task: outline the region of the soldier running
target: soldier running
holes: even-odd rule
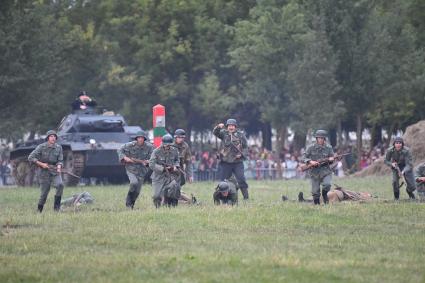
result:
[[[62,146],[56,143],[58,137],[56,132],[50,129],[47,133],[46,142],[39,145],[31,152],[28,158],[28,161],[35,164],[41,168],[39,177],[41,193],[38,204],[38,211],[41,213],[47,198],[52,181],[55,188],[56,188],[56,192],[54,200],[54,211],[60,211],[61,199],[64,187],[61,176],[61,171],[63,164],[63,151]]]
[[[213,129],[213,134],[217,137],[222,140],[220,152],[219,174],[219,178],[223,181],[230,178],[234,174],[236,178],[243,196],[245,200],[249,198],[248,187],[244,173],[244,169],[243,160],[247,158],[248,152],[247,140],[244,133],[237,129],[237,121],[234,119],[227,119],[226,124],[227,130],[222,122]]]
[[[313,199],[315,205],[320,205],[320,185],[322,185],[322,195],[324,203],[328,203],[328,199],[327,194],[331,188],[332,176],[332,171],[329,165],[331,163],[334,161],[334,152],[331,146],[326,143],[326,139],[327,133],[325,130],[317,130],[315,134],[316,141],[313,145],[309,146],[304,154],[303,158],[303,162],[313,167],[309,170],[309,174],[311,179],[311,188]],[[327,162],[322,162],[325,160]]]
[[[132,209],[134,208],[135,202],[140,194],[142,185],[146,174],[147,174],[149,169],[148,165],[150,157],[153,151],[153,146],[148,142],[148,138],[147,134],[143,131],[139,131],[136,135],[134,141],[125,144],[118,150],[118,154],[119,160],[125,164],[126,172],[130,182],[130,187],[127,195],[126,202],[126,206]]]
[[[180,195],[180,186],[179,157],[178,150],[172,146],[173,142],[173,137],[169,134],[167,134],[162,137],[162,144],[154,150],[149,161],[149,167],[153,170],[152,177],[152,185],[154,190],[153,199],[155,207],[159,208],[163,198],[166,205],[171,206],[177,206]]]
[[[395,200],[399,200],[400,188],[403,184],[399,185],[400,178],[404,179],[406,183],[406,191],[410,199],[415,199],[414,191],[416,190],[415,183],[413,172],[413,159],[410,151],[408,147],[404,146],[404,140],[400,137],[396,137],[393,142],[393,146],[388,149],[386,153],[384,162],[387,166],[391,167],[392,171],[392,182],[394,197]]]

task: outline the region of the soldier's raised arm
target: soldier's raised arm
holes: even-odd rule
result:
[[[213,132],[214,135],[219,138],[222,139],[224,138],[224,133],[225,129],[224,128],[224,124],[222,123],[220,123],[214,127]]]

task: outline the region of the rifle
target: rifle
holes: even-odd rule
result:
[[[60,172],[66,174],[67,174],[78,179],[82,178],[81,177],[74,174],[66,170],[62,170],[62,168]],[[56,166],[52,165],[49,165],[48,170],[51,171],[57,172],[57,170]]]
[[[165,170],[167,173],[168,174],[172,173],[173,172],[179,172],[185,176],[185,172],[179,167],[181,166],[176,166],[177,171],[167,169],[170,167],[174,167],[174,166],[169,164],[158,162],[157,163],[157,164],[163,166]]]
[[[392,169],[396,171],[399,177],[400,178],[402,179],[401,183],[398,188],[400,188],[406,183],[404,175],[400,169],[401,168],[397,165]],[[396,160],[393,159],[393,163],[397,163],[396,161]]]
[[[231,146],[233,146],[233,149],[234,147],[241,156],[241,158],[245,158],[245,157],[242,151],[232,142],[230,142]]]
[[[343,156],[345,156],[350,154],[352,153],[343,153],[345,154],[335,155],[334,157],[334,161],[330,161],[329,158],[329,157],[317,160],[318,164],[314,166],[315,165],[309,164],[304,164],[299,167],[302,172],[303,172],[310,169],[315,168],[321,167],[326,165],[330,165],[331,164],[337,160],[341,160]]]

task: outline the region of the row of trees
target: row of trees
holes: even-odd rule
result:
[[[248,133],[263,132],[265,146],[270,147],[271,128],[276,128],[281,147],[290,126],[294,131],[297,148],[304,146],[306,134],[312,129],[323,128],[330,130],[337,141],[341,141],[343,131],[356,131],[359,135],[365,127],[371,129],[373,136],[372,143],[379,142],[382,128],[391,133],[425,117],[425,34],[425,2],[421,0],[257,0],[137,0],[20,0],[5,0],[0,3],[0,136],[14,141],[29,131],[36,134],[56,126],[61,117],[69,111],[69,105],[79,90],[85,89],[105,108],[113,109],[123,114],[130,124],[138,124],[145,128],[151,127],[151,107],[159,102],[167,107],[167,123],[171,128],[182,127],[190,131],[210,130],[213,124],[231,116],[237,118]]]

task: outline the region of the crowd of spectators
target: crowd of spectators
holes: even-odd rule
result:
[[[303,150],[297,151],[284,150],[278,154],[277,153],[258,146],[250,146],[249,151],[249,157],[244,161],[245,175],[247,179],[263,180],[286,179],[296,179],[305,178],[305,173],[299,170]],[[206,150],[202,151],[194,151],[192,158],[192,163],[194,175],[195,181],[218,180],[218,161],[216,154],[213,150]],[[348,153],[352,153],[345,156],[333,166],[336,175],[342,177],[357,171],[357,158],[355,149],[351,146],[336,150],[336,154]],[[385,154],[385,145],[380,144],[369,150],[364,150],[361,156],[360,169],[364,169]]]

